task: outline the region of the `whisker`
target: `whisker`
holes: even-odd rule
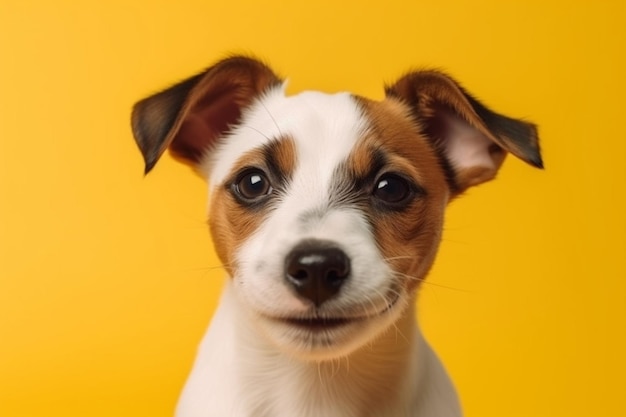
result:
[[[209,266],[192,268],[188,268],[187,271],[199,271],[208,272],[220,269],[226,269],[224,268],[228,265],[224,264],[219,264],[221,265]]]
[[[397,324],[394,321],[393,326],[395,328],[396,338],[396,345],[398,342],[398,335],[400,335],[406,342],[410,344],[410,342],[409,340],[406,336],[399,328]]]
[[[245,125],[242,126],[245,127],[256,132],[262,136],[269,141],[272,139],[269,137],[261,131],[260,130],[255,128],[251,126]]]
[[[377,306],[373,297],[372,297],[368,295],[360,304],[363,310],[366,317],[369,317],[377,314],[378,307]],[[369,303],[372,307],[372,310],[370,311],[366,308],[365,303]],[[375,295],[381,295],[378,290],[374,290],[377,294]]]
[[[453,287],[428,281],[428,280],[396,271],[393,273],[397,276],[406,278],[417,281],[425,285],[437,287],[455,291],[467,293],[471,293],[472,291],[465,289]]]
[[[387,298],[384,293],[383,293],[378,289],[374,289],[375,293],[386,303],[388,302]],[[395,294],[398,295],[400,294]]]
[[[278,131],[280,136],[283,137],[283,134],[276,120],[271,113],[267,108],[264,102],[261,99],[260,103],[270,118],[274,124]]]
[[[317,363],[318,376],[320,384],[324,386],[325,384],[325,382],[322,373],[322,366],[323,362],[319,361]],[[311,339],[313,339],[312,337],[311,335]]]
[[[391,257],[387,257],[382,260],[386,261],[390,261],[406,259],[411,259],[414,257],[407,255],[405,256],[399,256]]]
[[[337,367],[335,371],[335,365],[334,367],[335,362],[335,358],[333,358],[332,363],[332,370],[331,379],[334,379],[337,374],[339,374],[339,373],[341,369],[341,357],[337,358],[336,357]]]
[[[202,272],[202,277],[203,279],[210,275],[213,272],[220,270],[223,272],[227,272],[226,271],[227,266],[231,265],[233,263],[228,263],[230,264],[222,264],[211,266],[207,266],[191,268],[186,268],[185,271],[190,272]]]

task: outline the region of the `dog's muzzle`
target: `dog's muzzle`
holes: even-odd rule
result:
[[[329,241],[313,239],[307,239],[296,245],[286,257],[285,262],[285,277],[287,282],[299,296],[310,301],[317,307],[335,296],[340,290],[343,284],[350,277],[350,260],[346,253],[335,244]]]

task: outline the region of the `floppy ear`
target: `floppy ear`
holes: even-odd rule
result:
[[[455,195],[462,192],[470,186],[479,184],[494,178],[508,151],[538,169],[543,167],[535,125],[501,115],[490,110],[462,89],[458,83],[445,74],[435,71],[419,71],[407,74],[393,85],[386,88],[386,96],[400,99],[410,106],[423,133],[433,144],[442,157],[442,162],[449,172],[449,181]]]
[[[152,169],[162,154],[168,147],[174,156],[195,167],[202,159],[204,155],[229,128],[238,122],[244,109],[266,90],[282,82],[265,64],[253,59],[244,57],[233,57],[224,60],[211,67],[204,72],[138,102],[133,109],[131,119],[133,135],[144,157],[146,174]]]

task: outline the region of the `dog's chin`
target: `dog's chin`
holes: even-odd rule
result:
[[[342,316],[276,317],[261,315],[259,323],[267,336],[273,344],[286,353],[303,360],[314,361],[325,361],[347,356],[372,341],[399,318],[406,303],[401,297],[397,297],[384,308],[374,314],[354,317]]]

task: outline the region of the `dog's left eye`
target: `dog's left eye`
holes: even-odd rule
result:
[[[375,197],[387,203],[394,204],[401,203],[409,199],[412,194],[412,189],[410,184],[406,179],[394,174],[386,174],[381,177],[375,185],[373,193]]]
[[[246,200],[255,200],[268,194],[272,191],[272,188],[270,182],[262,171],[257,170],[246,171],[242,176],[241,175],[235,184],[235,189],[239,196],[240,196]]]

